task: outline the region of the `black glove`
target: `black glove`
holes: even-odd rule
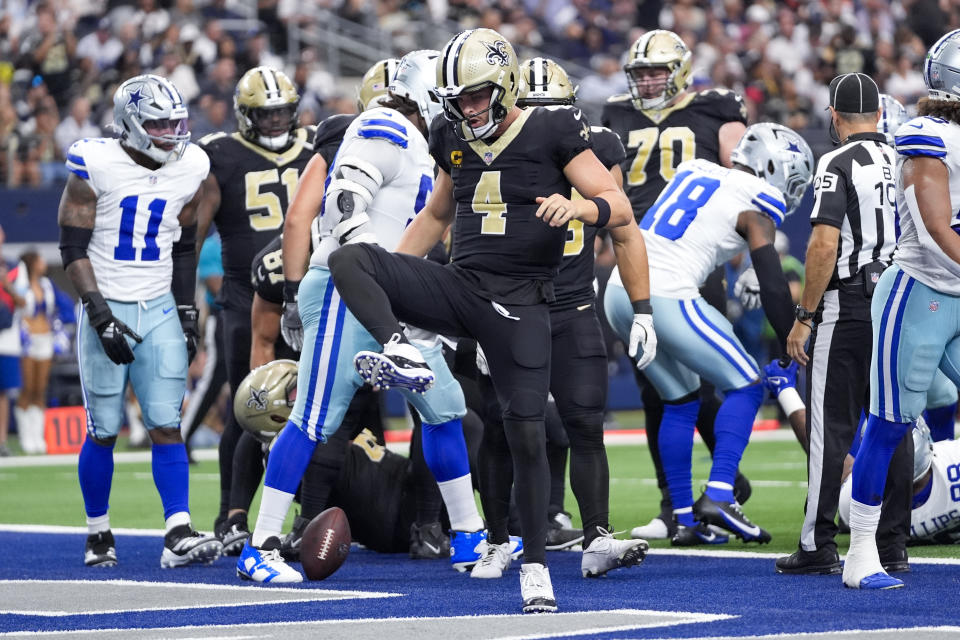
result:
[[[135,359],[133,351],[126,339],[127,335],[138,343],[142,343],[142,338],[125,324],[113,316],[112,312],[102,295],[98,292],[92,292],[82,295],[81,299],[91,325],[97,332],[106,355],[116,364],[129,364]]]
[[[188,364],[192,362],[197,353],[199,340],[198,315],[198,310],[192,305],[178,305],[177,310],[185,339],[188,356]]]

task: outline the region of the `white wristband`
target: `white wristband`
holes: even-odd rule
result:
[[[788,417],[797,411],[806,408],[795,387],[787,387],[780,392],[777,397],[780,406]]]

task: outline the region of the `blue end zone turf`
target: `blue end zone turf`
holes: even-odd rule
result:
[[[21,580],[133,581],[147,583],[217,584],[268,593],[271,587],[243,584],[234,574],[235,558],[222,558],[212,566],[162,570],[158,567],[163,542],[161,537],[117,535],[118,567],[93,570],[82,565],[84,535],[0,532],[2,548],[29,550],[0,556],[0,592],[9,594],[0,600],[0,611],[11,611],[11,589],[35,589],[39,597],[29,607],[36,612],[66,611],[66,615],[29,615],[0,612],[0,632],[150,628],[369,618],[461,616],[520,613],[518,562],[499,580],[473,580],[452,570],[447,561],[414,561],[401,554],[385,555],[354,548],[344,567],[325,581],[285,586],[283,590],[333,590],[395,593],[400,597],[314,600],[244,605],[237,596],[224,601],[180,604],[176,610],[132,610],[171,606],[162,593],[126,603],[123,597],[104,598],[104,587],[86,584],[75,587],[82,607],[111,612],[77,615],[54,596],[42,597],[44,586],[6,582]],[[730,615],[729,619],[588,634],[600,638],[692,638],[714,636],[740,636],[837,630],[925,627],[956,624],[957,565],[913,564],[911,573],[901,575],[908,588],[892,591],[845,590],[839,576],[787,576],[774,574],[773,558],[719,557],[652,552],[639,568],[615,571],[602,581],[580,578],[580,552],[555,552],[547,555],[559,608],[563,612],[633,609]],[[124,594],[136,589],[123,585]]]

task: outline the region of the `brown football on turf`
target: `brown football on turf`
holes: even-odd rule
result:
[[[316,516],[306,527],[301,540],[300,557],[305,576],[311,580],[323,580],[336,572],[345,561],[350,550],[351,538],[350,526],[344,511],[338,507],[331,507]]]

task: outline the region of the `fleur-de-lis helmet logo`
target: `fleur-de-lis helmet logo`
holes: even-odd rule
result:
[[[506,41],[498,40],[492,43],[482,42],[487,50],[486,61],[490,64],[498,64],[506,68],[510,63],[510,57],[506,47]]]

